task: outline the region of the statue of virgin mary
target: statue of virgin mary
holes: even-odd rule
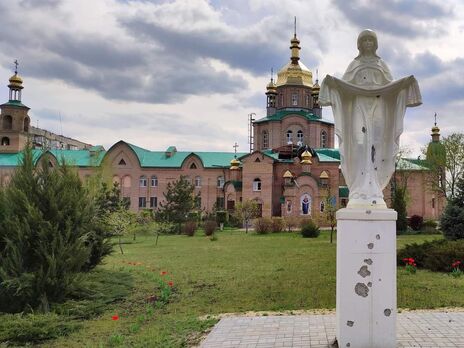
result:
[[[377,36],[372,30],[364,30],[359,34],[357,42],[359,55],[351,62],[341,80],[327,74],[322,83],[319,96],[320,105],[332,106],[335,122],[335,132],[339,140],[339,147],[341,158],[341,169],[350,192],[349,201],[347,208],[363,208],[368,206],[375,208],[386,208],[382,190],[386,187],[395,169],[395,160],[399,147],[399,138],[403,131],[403,120],[406,108],[421,105],[421,96],[418,84],[413,75],[394,81],[387,65],[376,53],[378,47]]]

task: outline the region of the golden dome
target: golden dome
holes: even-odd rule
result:
[[[440,129],[436,126],[435,126],[433,127],[432,128],[432,135],[435,134],[439,134]]]
[[[23,81],[21,77],[16,73],[9,79],[10,84],[7,86],[11,88],[14,87],[19,88],[23,88],[22,85]]]
[[[271,81],[267,84],[266,88],[268,92],[276,92],[276,87],[277,87],[272,78]]]
[[[292,173],[288,170],[284,173],[283,178],[291,178],[289,179],[293,178],[293,177]]]
[[[230,161],[230,170],[238,170],[240,165],[240,161],[235,158]]]
[[[301,157],[302,159],[300,163],[303,164],[312,164],[311,159],[312,157],[311,153],[307,150],[305,150],[301,155]]]

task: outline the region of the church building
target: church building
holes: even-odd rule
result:
[[[341,208],[347,205],[349,193],[340,170],[340,154],[334,143],[335,134],[333,122],[323,118],[323,111],[318,102],[319,88],[318,79],[313,80],[313,74],[300,60],[300,42],[295,33],[290,42],[290,61],[278,72],[276,82],[272,77],[266,88],[266,117],[251,120],[250,152],[204,152],[178,151],[174,145],[162,151],[152,151],[121,140],[106,150],[101,146],[94,146],[31,126],[31,121],[28,115],[29,108],[22,103],[23,81],[16,71],[9,81],[9,100],[0,106],[0,185],[7,185],[21,158],[21,151],[28,141],[33,145],[37,161],[45,159],[52,165],[63,159],[70,165],[75,166],[83,180],[102,169],[120,186],[122,195],[129,201],[131,210],[156,209],[163,200],[167,184],[183,176],[190,180],[200,197],[199,209],[208,212],[214,209],[224,209],[232,211],[238,202],[253,200],[257,202],[262,216],[306,216],[316,218],[323,214],[328,204]],[[416,214],[428,219],[437,219],[444,208],[444,199],[432,190],[428,178],[429,171],[426,160],[402,158],[397,165],[397,173],[408,173],[407,187],[410,199],[408,209],[408,216]],[[439,129],[435,126],[432,130],[432,153],[440,152]],[[391,200],[391,186],[383,190],[388,205]]]

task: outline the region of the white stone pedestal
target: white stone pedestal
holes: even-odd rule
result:
[[[336,274],[337,278],[336,289],[336,305],[337,325],[336,334],[339,348],[392,348],[396,347],[396,225],[397,213],[391,209],[345,209],[337,211],[337,247]]]

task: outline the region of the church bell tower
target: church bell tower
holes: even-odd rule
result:
[[[9,87],[9,100],[0,106],[0,153],[16,153],[22,150],[27,143],[30,125],[30,119],[27,113],[28,113],[29,108],[21,103],[21,96],[23,88],[23,80],[18,74],[17,68],[19,63],[15,60],[15,73],[9,80],[8,89]]]

